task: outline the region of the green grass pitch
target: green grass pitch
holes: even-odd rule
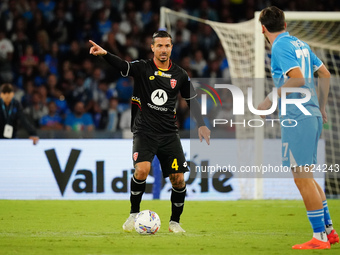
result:
[[[282,201],[278,200],[262,201],[201,201],[197,202],[187,201],[181,218],[182,226],[187,232],[183,234],[168,233],[168,223],[170,212],[170,201],[143,201],[140,209],[151,209],[158,213],[162,221],[161,230],[154,236],[143,236],[136,233],[123,233],[122,225],[128,215],[129,201],[22,201],[0,200],[0,254],[60,254],[64,255],[71,254],[172,254],[272,254],[340,254],[340,244],[334,245],[329,251],[300,251],[292,250],[290,246],[310,240],[312,232],[302,201]],[[335,228],[340,232],[340,200],[329,200],[328,203]]]

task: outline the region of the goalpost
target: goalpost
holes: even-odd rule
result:
[[[175,17],[203,23],[212,27],[219,39],[224,49],[229,66],[232,83],[240,87],[247,98],[247,87],[253,87],[253,105],[257,106],[272,89],[273,85],[270,69],[270,47],[264,39],[261,31],[261,27],[258,21],[260,12],[256,12],[254,20],[232,24],[216,22],[199,18],[174,11],[161,6],[160,21],[160,27],[171,31],[170,17]],[[332,75],[327,109],[329,123],[324,126],[322,137],[326,144],[326,165],[335,169],[340,162],[340,56],[340,12],[285,12],[287,24],[287,29],[291,34],[308,43],[317,56],[322,60]],[[246,144],[250,138],[254,140],[252,164],[259,165],[263,164],[263,143],[264,139],[280,138],[280,127],[274,128],[240,128],[236,127],[236,138],[242,141],[241,145]],[[326,172],[325,179],[325,186],[328,197],[340,197],[340,172]],[[256,178],[254,185],[255,199],[263,199],[263,178]],[[246,111],[243,118],[254,119],[254,115]],[[238,148],[241,160],[244,152],[242,148]],[[277,112],[271,117],[278,118]]]

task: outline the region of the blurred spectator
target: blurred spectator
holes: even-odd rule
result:
[[[115,132],[117,129],[119,121],[118,104],[119,102],[117,97],[111,97],[109,101],[108,118],[108,122],[106,128],[107,131],[110,131]]]
[[[66,70],[63,75],[62,79],[60,83],[60,88],[62,93],[67,97],[69,97],[69,96],[76,87],[76,78],[73,70]]]
[[[199,38],[198,38],[200,45],[201,48],[206,49],[213,49],[218,41],[218,39],[216,35],[211,26],[202,24],[203,28],[202,29],[202,33],[199,34]]]
[[[22,7],[22,15],[27,21],[31,21],[33,18],[35,12],[40,11],[37,6],[37,1],[35,0],[30,0],[26,1],[26,0],[24,1],[20,1],[25,3],[21,4],[26,6]]]
[[[44,60],[48,67],[51,73],[58,75],[59,74],[60,64],[61,60],[62,62],[62,57],[60,52],[59,51],[59,46],[57,42],[53,42],[51,46],[51,51],[44,56]]]
[[[200,9],[196,9],[193,13],[193,15],[200,18],[207,19],[214,21],[217,21],[218,19],[218,17],[216,11],[209,6],[209,1],[207,0],[201,0],[199,8]]]
[[[125,45],[126,41],[126,35],[120,31],[119,24],[120,23],[114,22],[116,23],[112,23],[111,30],[107,33],[103,35],[102,40],[104,42],[106,42],[108,39],[108,35],[109,35],[111,31],[114,35],[115,40],[121,45]]]
[[[124,7],[127,0],[116,0],[112,2],[114,8],[115,7],[119,13],[122,13],[124,11]]]
[[[172,60],[176,63],[179,63],[181,59],[185,54],[186,53],[185,50],[187,45],[188,44],[183,41],[182,31],[177,31],[175,35],[175,37],[173,41],[173,47],[171,55]]]
[[[68,97],[68,101],[71,109],[72,108],[73,108],[75,103],[80,101],[84,103],[86,112],[90,110],[91,109],[93,104],[92,100],[93,94],[92,96],[92,91],[84,86],[84,78],[82,75],[78,75],[76,79],[76,86],[75,88],[70,95],[69,99]]]
[[[121,103],[129,103],[130,100],[133,92],[133,78],[129,77],[122,77],[118,79],[115,89],[116,90]]]
[[[89,58],[88,58],[83,61],[82,66],[81,72],[83,73],[85,77],[88,77],[92,75],[94,68],[93,64]]]
[[[180,65],[184,70],[188,72],[188,76],[189,75],[189,71],[192,75],[192,70],[190,68],[190,64],[191,60],[189,56],[186,56],[182,58],[180,64]],[[193,75],[189,76],[189,77],[193,77],[191,76]],[[195,76],[197,76],[196,73]]]
[[[151,21],[147,24],[144,26],[144,31],[157,31],[159,30],[160,18],[159,13],[153,13],[152,18],[151,16]]]
[[[36,90],[40,94],[41,102],[43,102],[46,106],[48,102],[49,101],[47,95],[47,90],[46,86],[39,86],[41,87],[37,87]]]
[[[224,53],[224,52],[223,48],[221,44],[220,44],[215,48],[214,57],[219,63],[220,68],[222,72],[222,77],[228,81],[226,82],[231,82],[231,77],[229,68],[229,64],[227,59]]]
[[[129,132],[130,132],[131,122],[131,108],[127,108],[122,112],[119,123],[119,127],[122,131]]]
[[[20,14],[22,14],[23,17],[25,17],[25,14],[30,11],[30,6],[27,0],[18,0],[16,4],[17,4],[17,8]]]
[[[91,39],[99,41],[100,37],[99,38],[99,33],[97,33],[93,23],[93,12],[86,6],[86,2],[84,1],[79,1],[77,5],[76,10],[73,16],[74,16],[74,26],[77,28],[75,32],[76,33],[76,37],[78,41],[82,41],[86,40]]]
[[[95,103],[93,105],[92,113],[92,117],[94,124],[94,125],[97,130],[101,130],[105,129],[105,128],[107,124],[107,118],[108,120],[107,112],[108,114],[107,110],[104,110],[100,108],[99,104]]]
[[[20,60],[23,55],[24,57],[26,47],[29,45],[29,41],[23,30],[22,32],[21,30],[15,34],[15,38],[16,39],[12,40],[14,48],[13,57],[13,64],[14,72],[17,72],[17,70],[20,70]]]
[[[27,31],[26,35],[28,36],[31,42],[37,38],[39,30],[40,31],[45,31],[46,33],[46,30],[48,23],[44,18],[42,13],[38,10],[33,13],[33,18],[28,22]]]
[[[103,6],[104,14],[106,18],[113,22],[121,22],[121,18],[120,13],[113,5],[112,7],[112,1],[110,0],[103,0]]]
[[[39,10],[41,11],[45,19],[49,22],[54,18],[54,14],[55,2],[51,0],[41,0],[38,5]]]
[[[8,9],[5,10],[1,13],[0,18],[0,27],[6,31],[4,32],[11,32],[14,27],[14,22],[20,17],[20,13],[19,13],[17,4],[15,0],[9,0],[8,3]]]
[[[245,1],[243,0],[231,0],[231,11],[234,22],[240,22],[244,19],[245,15],[245,8],[246,10]]]
[[[20,17],[15,20],[14,26],[11,32],[11,40],[14,41],[17,39],[17,34],[20,32],[26,33],[25,32],[27,28],[26,20],[24,18]]]
[[[96,67],[93,71],[91,77],[86,78],[86,80],[84,82],[84,87],[90,90],[92,93],[98,89],[98,87],[100,80],[105,79],[104,74],[101,68],[100,67]]]
[[[79,42],[75,40],[71,41],[70,50],[67,54],[67,55],[66,59],[70,61],[71,67],[73,70],[77,71],[81,69],[81,66],[86,57],[87,52],[81,48]]]
[[[55,10],[55,14],[56,12],[55,18],[51,21],[49,25],[49,29],[48,29],[51,40],[54,41],[58,42],[60,44],[64,44],[68,42],[72,39],[73,39],[73,31],[72,31],[70,23],[66,20],[65,13],[65,12],[62,7]]]
[[[141,44],[141,47],[139,47],[139,58],[142,59],[149,59],[153,57],[153,53],[152,53],[150,45],[151,45],[152,41],[152,35],[148,36],[146,36]]]
[[[206,78],[222,78],[222,72],[220,68],[218,60],[215,59],[215,60],[210,61],[208,65],[205,69],[203,73],[203,77]],[[214,83],[213,81],[212,84]]]
[[[21,100],[21,101],[23,108],[25,108],[29,105],[30,105],[32,101],[32,97],[34,89],[34,84],[33,80],[27,80],[23,83],[22,88],[24,88],[25,93]]]
[[[103,7],[103,1],[99,0],[101,1],[97,0],[98,1],[88,0],[87,0],[83,2],[87,3],[86,4],[87,8],[88,8],[92,11],[93,11],[97,10]]]
[[[55,92],[55,96],[53,97],[49,97],[49,101],[54,101],[57,107],[57,113],[64,119],[65,119],[67,114],[70,112],[70,108],[68,105],[66,99],[65,101],[65,97],[60,90],[56,90]]]
[[[38,56],[40,59],[44,59],[45,55],[49,53],[50,49],[49,37],[47,32],[44,30],[39,30],[36,35],[36,40],[34,40],[34,51]]]
[[[185,2],[184,0],[173,0],[172,3],[171,9],[173,9],[175,11],[179,12],[183,14],[188,14],[188,11],[184,8]],[[169,15],[169,20],[172,27],[174,27],[178,18],[178,17],[173,15]],[[186,24],[187,23],[187,19],[182,18],[184,23]]]
[[[231,14],[230,7],[222,7],[224,8],[220,9],[220,22],[228,23],[232,23],[234,22],[233,18]]]
[[[175,30],[173,30],[171,34],[173,38],[175,38],[178,31],[180,31],[181,32],[182,40],[186,44],[190,42],[190,37],[191,33],[186,27],[186,25],[183,19],[178,19],[176,22]]]
[[[126,53],[133,59],[138,59],[139,57],[139,53],[138,48],[133,45],[133,40],[134,40],[132,36],[130,35],[129,34],[126,38],[125,49],[126,47]]]
[[[24,96],[25,96],[25,92],[24,90],[20,88],[15,85],[13,85],[13,89],[15,94],[14,95],[14,99],[15,99],[20,102],[21,102]]]
[[[47,89],[48,97],[56,97],[56,91],[58,88],[58,79],[56,75],[54,74],[49,74],[47,78],[46,85]]]
[[[0,27],[0,50],[1,48],[0,55],[0,83],[10,82],[13,80],[13,76],[11,66],[11,62],[13,55],[14,48],[13,45],[9,39],[5,37],[5,33]]]
[[[97,31],[99,32],[101,39],[102,37],[102,36],[110,31],[111,29],[112,22],[108,19],[110,18],[105,15],[105,9],[101,9],[98,14],[98,20],[96,25],[97,27]]]
[[[60,115],[58,115],[57,111],[57,107],[55,103],[56,102],[50,101],[47,106],[48,106],[48,114],[43,116],[40,121],[40,128],[43,130],[62,130],[63,128],[62,119]]]
[[[203,54],[201,50],[197,50],[194,54],[194,58],[192,60],[190,64],[190,68],[196,72],[199,78],[203,76],[203,71],[207,64],[207,63],[203,57]]]
[[[20,59],[20,64],[21,68],[20,69],[20,73],[25,73],[28,68],[32,68],[34,71],[38,65],[39,61],[38,57],[33,54],[33,48],[31,45],[27,45],[26,50],[25,48],[25,53]]]
[[[127,34],[128,37],[128,35],[131,36],[133,39],[134,37],[133,44],[134,46],[139,47],[140,47],[141,42],[144,35],[143,35],[141,27],[137,23],[133,23],[131,29],[130,33]]]
[[[32,101],[30,105],[24,109],[24,113],[31,119],[35,126],[35,127],[39,127],[40,123],[40,119],[45,115],[48,114],[48,109],[45,104],[45,102],[42,102],[40,93],[38,91],[34,91],[32,97]]]
[[[151,22],[152,15],[153,13],[151,9],[152,5],[150,0],[144,0],[143,4],[142,5],[142,11],[140,13],[141,17],[141,21],[142,21],[144,27]]]
[[[109,88],[108,84],[106,80],[102,80],[99,82],[98,89],[93,92],[93,97],[94,103],[98,105],[101,109],[107,111],[109,107],[109,100],[113,95],[113,94],[112,90],[109,90]]]
[[[84,104],[81,102],[77,102],[74,107],[74,111],[73,112],[68,114],[65,121],[65,126],[66,130],[71,131],[71,130],[76,131],[93,131],[94,129],[94,124],[91,115],[85,112]]]
[[[135,8],[131,9],[124,14],[123,15],[123,20],[120,24],[120,31],[121,31],[126,34],[128,34],[133,31],[132,30],[133,25],[136,25],[142,28],[143,24],[141,20],[141,15],[136,13]]]
[[[196,33],[191,33],[190,38],[190,43],[188,43],[186,47],[182,50],[187,54],[188,54],[193,57],[194,55],[197,50],[201,50],[203,54],[204,59],[206,60],[208,59],[209,51],[208,49],[204,48],[202,48],[199,41],[198,34]]]
[[[38,67],[38,71],[34,79],[34,82],[36,86],[46,85],[47,83],[48,76],[50,75],[49,69],[46,63],[44,62],[40,62]]]
[[[113,32],[109,32],[107,35],[107,40],[104,44],[103,47],[108,51],[113,54],[118,55],[116,56],[122,57],[124,52],[124,49],[120,43],[115,39],[115,35]]]
[[[30,80],[34,81],[35,75],[34,71],[32,67],[28,67],[30,68],[27,68],[25,73],[21,74],[17,77],[17,81],[16,82],[18,87],[23,88],[23,87],[26,82],[26,81]]]

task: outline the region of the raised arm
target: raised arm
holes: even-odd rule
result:
[[[89,53],[95,56],[101,56],[111,65],[119,70],[123,76],[127,76],[128,75],[129,67],[129,63],[123,60],[119,57],[115,55],[108,52],[100,46],[91,40],[88,41],[92,44],[92,48],[91,46]]]

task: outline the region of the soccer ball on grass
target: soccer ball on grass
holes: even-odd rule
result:
[[[140,212],[136,215],[135,222],[135,230],[140,234],[154,234],[160,229],[161,223],[160,219],[157,213],[154,212],[150,210],[144,210]]]

